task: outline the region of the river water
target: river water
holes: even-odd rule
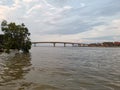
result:
[[[32,48],[29,54],[15,53],[13,52],[8,55],[3,53],[0,54],[0,90],[120,90],[120,48],[100,48],[80,47],[32,47]]]

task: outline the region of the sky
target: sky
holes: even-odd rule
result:
[[[18,24],[24,23],[29,30],[31,34],[31,37],[30,37],[32,41],[57,41],[76,42],[82,42],[87,43],[96,42],[115,41],[120,41],[120,0],[0,0],[0,23],[4,20],[8,20],[8,23],[12,22],[16,22]],[[2,33],[1,31],[0,29],[0,33]]]

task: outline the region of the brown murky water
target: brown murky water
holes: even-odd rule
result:
[[[9,55],[2,53],[0,55],[0,90],[120,90],[120,48],[91,48],[85,47],[87,48],[71,47],[42,47],[33,47],[30,54],[15,53],[13,52]]]

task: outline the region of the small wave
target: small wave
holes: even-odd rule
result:
[[[40,85],[36,86],[32,89],[30,90],[62,90],[57,87],[50,85],[44,84],[46,85]]]

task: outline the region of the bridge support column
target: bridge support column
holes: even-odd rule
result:
[[[74,44],[72,44],[72,47],[74,47]]]
[[[34,44],[34,47],[36,47],[36,44]]]
[[[54,48],[56,45],[56,43],[53,43]]]
[[[82,44],[78,44],[78,47],[82,46],[80,45]]]
[[[64,43],[64,47],[66,47],[66,43]]]

